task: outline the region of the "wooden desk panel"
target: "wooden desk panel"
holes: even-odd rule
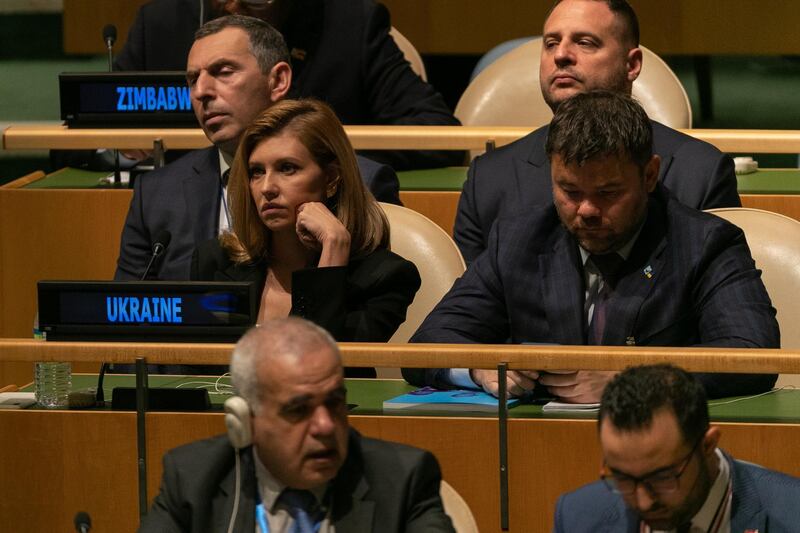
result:
[[[740,194],[743,207],[755,208],[774,212],[782,214],[794,219],[800,221],[800,195],[759,194]]]
[[[29,532],[68,530],[75,512],[82,510],[89,512],[98,531],[134,532],[138,523],[135,414],[122,412],[28,411],[0,411],[0,479],[15,481],[0,484],[0,523],[6,531]],[[509,478],[510,532],[550,531],[555,503],[560,494],[597,479],[601,459],[594,420],[513,419],[509,421]],[[438,457],[445,479],[454,486],[471,507],[482,532],[499,532],[499,498],[497,421],[490,418],[355,416],[350,416],[352,426],[368,436],[405,443],[430,450]],[[793,475],[800,476],[800,425],[781,424],[722,423],[722,446],[736,457]],[[221,413],[148,413],[147,422],[148,495],[151,500],[160,488],[162,454],[176,446],[225,432]]]
[[[92,149],[96,148],[151,149],[155,139],[161,139],[167,149],[190,149],[207,147],[211,144],[200,129],[69,129],[58,123],[31,125],[9,125],[3,132],[3,147],[8,150],[49,149]],[[494,141],[497,147],[510,143],[530,133],[531,127],[512,126],[382,126],[346,125],[345,130],[354,148],[358,150],[377,150],[384,149],[399,150],[410,149],[483,151],[488,140]],[[683,129],[678,131],[710,143],[723,152],[734,153],[800,153],[800,130],[761,130]]]
[[[641,42],[659,54],[740,54],[755,55],[800,53],[800,39],[796,30],[799,23],[798,12],[792,3],[779,0],[764,0],[760,2],[749,0],[673,0],[667,3],[654,0],[642,0],[633,3],[641,26]],[[507,0],[491,3],[475,0],[384,0],[392,15],[392,23],[424,54],[468,54],[481,55],[501,42],[520,37],[539,35],[552,2],[534,2],[523,0]]]
[[[800,40],[797,35],[798,15],[793,3],[780,0],[729,0],[721,1],[674,0],[668,3],[650,0],[636,3],[643,43],[660,54],[800,54]],[[497,44],[518,37],[539,35],[551,2],[532,2],[528,0],[506,0],[491,4],[478,0],[384,0],[392,15],[392,23],[424,54],[468,54],[481,55]],[[72,54],[98,54],[106,52],[100,38],[102,25],[113,22],[118,27],[118,42],[114,52],[119,53],[137,9],[146,0],[64,0],[64,50]]]
[[[405,206],[424,215],[433,221],[443,229],[448,235],[452,236],[460,195],[460,191],[400,191],[400,198]]]
[[[138,525],[136,450],[136,421],[134,413],[62,411],[4,410],[0,412],[0,523],[0,530],[17,533],[38,533],[46,531],[73,531],[73,518],[78,511],[90,513],[94,530],[133,533]]]
[[[131,190],[41,190],[0,188],[0,337],[30,337],[37,304],[36,282],[43,279],[80,280],[112,279],[115,270],[121,232],[132,194]],[[22,384],[32,381],[32,366],[27,364],[0,362],[0,385],[11,383]]]

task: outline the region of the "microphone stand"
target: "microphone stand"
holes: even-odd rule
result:
[[[121,176],[120,165],[119,150],[114,148],[114,186],[118,188],[121,184]],[[113,72],[113,50],[114,38],[108,36],[104,36],[104,40],[107,48],[108,70],[109,73]]]
[[[166,250],[171,238],[169,232],[163,231],[157,235],[156,240],[152,248],[151,256],[147,266],[142,276],[139,281],[144,281],[149,273],[156,259]],[[98,377],[98,381],[95,399],[97,405],[102,407],[105,403],[103,387],[104,377],[107,371],[108,363],[104,362],[101,365]]]

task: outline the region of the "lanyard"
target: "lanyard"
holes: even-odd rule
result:
[[[269,533],[269,528],[265,509],[262,501],[261,500],[260,495],[258,495],[258,502],[256,506],[256,520],[262,533]],[[323,520],[319,520],[321,521],[315,523],[314,528],[314,533],[319,533]]]

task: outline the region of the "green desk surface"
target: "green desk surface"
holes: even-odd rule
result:
[[[751,174],[741,175],[737,176],[738,182],[738,192],[741,194],[796,194],[800,193],[800,169],[764,169]]]
[[[108,172],[89,171],[85,170],[70,168],[63,168],[40,179],[24,186],[25,189],[111,189],[114,185],[103,185],[100,181],[103,177],[110,176]]]
[[[466,177],[467,167],[448,167],[439,169],[398,172],[401,190],[426,191],[460,191]],[[25,186],[26,189],[112,189],[113,185],[100,183],[102,179],[109,176],[108,172],[90,171],[72,168],[63,168]]]
[[[754,397],[741,397],[709,401],[711,419],[718,422],[795,423],[800,423],[800,390],[785,389]],[[384,400],[412,391],[413,387],[401,380],[375,380],[349,379],[346,384],[348,391],[348,403],[355,405],[349,414],[359,415],[420,416],[460,416],[462,413],[412,411],[383,411],[382,404]],[[150,375],[149,382],[150,387],[204,387],[208,389],[213,407],[220,410],[227,394],[215,390],[215,377]],[[596,413],[544,413],[541,405],[521,405],[510,409],[509,416],[513,419],[596,419]],[[135,378],[131,375],[119,375],[107,374],[104,381],[105,399],[110,400],[113,388],[119,386],[135,386]],[[96,386],[97,376],[88,374],[74,374],[72,390],[79,390]],[[219,380],[221,391],[229,390],[230,379],[226,377]],[[464,417],[494,417],[494,414],[474,413],[463,413]],[[30,385],[23,390],[33,391]]]
[[[800,194],[800,169],[765,169],[752,174],[738,176],[738,189],[740,194]],[[404,191],[460,191],[466,177],[467,167],[449,167],[440,169],[420,170],[399,172],[400,188]],[[30,189],[94,189],[98,188],[109,189],[114,186],[100,184],[101,179],[108,176],[108,172],[98,172],[69,168],[64,168],[25,186]]]
[[[464,182],[467,176],[467,167],[446,167],[446,168],[397,172],[400,184],[400,190],[405,191],[461,191]]]

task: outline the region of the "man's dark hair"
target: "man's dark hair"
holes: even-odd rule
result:
[[[556,155],[560,156],[566,165],[573,163],[580,165],[593,158],[617,155],[622,158],[629,157],[639,168],[642,173],[652,156],[652,125],[643,108],[629,96],[618,92],[602,91],[593,91],[575,95],[560,104],[550,124],[545,149],[550,160]]]
[[[706,394],[701,384],[690,373],[671,365],[656,365],[632,367],[617,375],[606,387],[602,396],[598,420],[598,429],[607,419],[617,430],[636,431],[650,427],[654,412],[667,407],[674,414],[686,444],[693,445],[705,434],[709,426],[709,420]]]
[[[239,15],[227,15],[210,21],[201,26],[195,33],[194,37],[195,41],[217,33],[228,27],[240,28],[248,35],[250,51],[256,59],[262,73],[266,74],[279,62],[289,62],[289,56],[288,49],[282,34],[266,22],[254,17]]]
[[[594,1],[600,1],[606,4],[609,10],[614,14],[621,24],[622,30],[621,41],[626,44],[631,48],[639,47],[640,37],[640,32],[638,18],[632,6],[625,0],[591,0]],[[557,0],[551,8],[546,17],[547,18],[556,6],[564,0]]]

